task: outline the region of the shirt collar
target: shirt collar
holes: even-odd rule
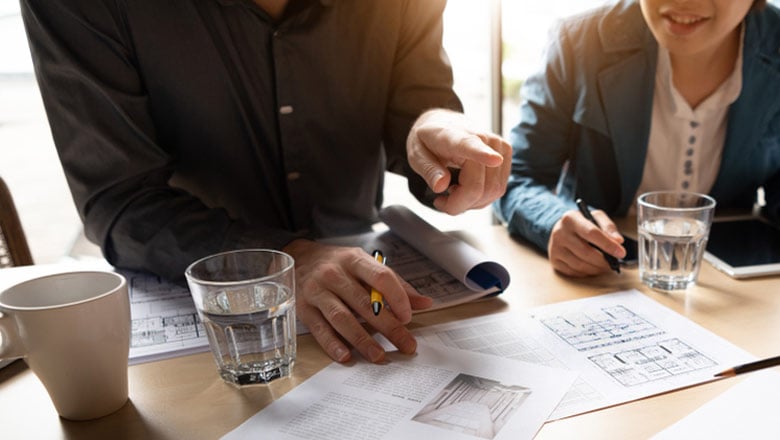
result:
[[[255,11],[262,12],[261,8],[251,0],[215,0],[220,4],[224,6],[237,6],[249,8]],[[324,8],[333,6],[336,0],[312,0],[311,5],[317,3]],[[309,8],[303,8],[306,9],[311,9]]]
[[[740,32],[740,40],[737,58],[735,62],[733,71],[722,84],[694,110],[687,102],[673,85],[671,64],[669,52],[666,48],[659,46],[656,76],[658,85],[662,86],[662,92],[667,93],[667,97],[673,108],[674,116],[691,120],[695,119],[695,115],[702,115],[730,105],[738,99],[742,86],[742,74],[745,27],[743,22]]]
[[[254,4],[253,0],[215,0],[219,3],[225,5],[239,5]],[[321,5],[326,6],[332,6],[335,2],[335,0],[317,0]]]

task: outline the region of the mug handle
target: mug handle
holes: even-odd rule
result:
[[[0,312],[0,360],[9,360],[24,357],[25,351],[18,333],[16,323],[13,317],[6,313]]]

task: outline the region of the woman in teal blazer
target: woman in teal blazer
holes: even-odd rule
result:
[[[554,269],[567,275],[584,276],[609,271],[608,266],[589,242],[618,258],[625,256],[620,236],[608,216],[625,216],[633,204],[642,179],[650,134],[659,46],[657,34],[663,37],[664,28],[652,19],[667,20],[667,25],[685,27],[694,18],[675,18],[680,23],[672,23],[667,15],[680,6],[669,0],[622,0],[561,22],[547,52],[544,68],[523,85],[520,122],[512,131],[510,139],[513,146],[512,172],[506,194],[495,203],[496,210],[513,234],[518,234],[547,251]],[[726,12],[715,10],[744,6],[728,36],[736,35],[744,21],[744,35],[740,35],[742,59],[742,87],[737,98],[728,108],[721,164],[709,193],[717,200],[719,207],[750,208],[754,205],[758,187],[764,187],[766,198],[765,215],[776,223],[780,222],[780,14],[777,8],[765,5],[761,0],[711,0],[706,3],[712,16]],[[601,233],[578,213],[574,201],[581,197],[597,210],[595,214],[606,233]],[[676,40],[667,49],[674,55]]]

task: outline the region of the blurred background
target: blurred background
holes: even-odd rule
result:
[[[18,0],[0,0],[0,173],[13,194],[36,264],[55,262],[90,250],[81,233],[81,225],[55,151],[34,75],[27,42],[19,10]],[[445,16],[444,43],[454,69],[455,87],[465,106],[466,114],[487,129],[506,134],[516,122],[520,87],[524,79],[539,65],[549,29],[555,20],[603,4],[605,0],[448,0]],[[394,175],[387,175],[386,203],[405,203],[443,231],[491,224],[490,208],[453,217],[438,213],[424,207],[407,194],[405,179]]]

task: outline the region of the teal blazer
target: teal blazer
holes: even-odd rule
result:
[[[523,85],[520,121],[512,130],[510,140],[513,146],[512,170],[506,194],[493,206],[513,234],[519,234],[545,250],[552,227],[567,210],[576,209],[573,200],[580,196],[594,208],[602,209],[612,216],[625,215],[632,204],[642,176],[650,130],[658,46],[643,18],[636,0],[623,0],[563,21],[554,31],[542,70],[528,79]],[[720,169],[711,193],[721,207],[750,209],[755,202],[757,189],[764,186],[767,204],[763,213],[775,223],[780,223],[780,11],[773,6],[747,15],[743,54],[743,86],[739,97],[729,108],[727,131]]]

